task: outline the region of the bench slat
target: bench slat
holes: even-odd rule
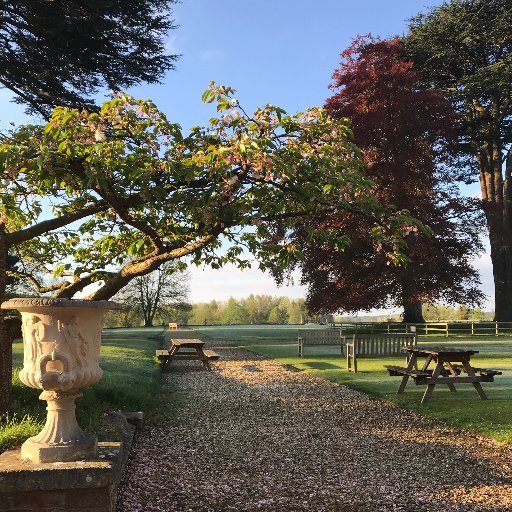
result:
[[[399,375],[408,375],[414,377],[429,377],[433,374],[431,370],[418,370],[414,369],[408,371],[407,368],[403,367],[388,365],[384,365],[388,370],[388,372],[394,376]]]
[[[502,375],[502,372],[497,370],[483,368],[479,368],[473,367],[474,372],[483,376],[491,376]],[[464,369],[462,365],[458,365],[454,364],[451,366],[459,373],[464,371]]]
[[[220,355],[212,350],[206,349],[208,350],[203,350],[203,352],[208,358],[209,359],[216,360],[220,358]]]

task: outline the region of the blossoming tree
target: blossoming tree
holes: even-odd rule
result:
[[[406,212],[390,211],[378,204],[369,192],[374,183],[360,173],[359,151],[350,140],[348,121],[331,119],[323,109],[313,108],[291,116],[272,104],[248,114],[233,96],[233,89],[212,84],[202,99],[217,106],[218,115],[205,128],[193,128],[187,136],[149,101],[136,100],[122,93],[104,105],[98,113],[58,107],[46,126],[22,126],[0,148],[0,170],[3,180],[0,198],[0,295],[4,295],[7,253],[15,253],[26,266],[17,275],[31,281],[40,292],[51,292],[54,297],[70,298],[95,281],[98,285],[88,298],[95,301],[110,298],[134,278],[149,273],[167,261],[182,261],[184,257],[217,268],[228,261],[244,268],[254,256],[262,269],[285,269],[301,258],[301,248],[289,241],[289,230],[299,219],[326,211],[359,211],[372,220],[372,231],[376,244],[385,248],[392,261],[400,261],[403,230],[415,223]],[[0,334],[1,410],[7,409],[11,354],[4,323]],[[340,250],[348,243],[347,233],[317,227],[309,231],[309,236],[332,239]],[[43,286],[31,269],[48,272],[55,278],[50,286]]]

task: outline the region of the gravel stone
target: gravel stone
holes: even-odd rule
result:
[[[198,361],[175,361],[166,375],[160,400],[162,419],[157,425],[148,425],[137,434],[118,498],[118,512],[183,511],[248,511],[427,512],[487,512],[512,511],[512,446],[468,432],[453,429],[440,422],[402,409],[391,403],[324,380],[226,344],[207,343],[221,355],[212,372],[201,371]]]

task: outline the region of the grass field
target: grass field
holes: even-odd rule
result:
[[[77,399],[77,419],[82,429],[97,432],[102,429],[102,416],[105,411],[122,410],[147,412],[151,410],[160,382],[161,371],[154,359],[154,355],[157,342],[153,337],[163,330],[159,328],[112,329],[103,331],[100,366],[104,371],[104,376],[98,383],[83,391],[83,396]],[[28,388],[19,381],[18,373],[23,361],[22,342],[13,344],[13,365],[15,369],[13,379],[12,409],[14,414],[9,420],[0,425],[0,452],[20,444],[28,437],[34,435],[40,430],[46,416],[45,403],[38,400],[40,390]]]
[[[305,357],[299,358],[297,352],[297,327],[279,326],[266,327],[256,326],[221,326],[196,328],[201,335],[219,340],[234,341],[239,345],[259,354],[276,359],[284,364],[291,365],[300,370],[312,372],[316,375],[395,402],[406,408],[415,410],[423,414],[441,419],[451,425],[475,431],[512,444],[512,337],[467,337],[453,338],[419,337],[419,344],[459,346],[481,351],[471,359],[475,366],[497,369],[503,372],[503,376],[497,376],[494,383],[483,383],[489,401],[480,400],[471,384],[458,384],[458,393],[450,393],[446,386],[437,386],[430,401],[424,405],[419,404],[425,388],[410,381],[403,395],[395,395],[401,379],[389,376],[383,365],[388,364],[404,365],[404,360],[391,358],[358,359],[358,374],[346,372],[345,361],[335,347],[307,347]]]

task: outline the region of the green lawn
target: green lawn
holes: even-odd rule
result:
[[[367,359],[358,359],[358,374],[346,372],[345,362],[335,347],[308,347],[304,359],[297,356],[297,327],[279,326],[265,327],[197,327],[202,336],[216,339],[233,341],[247,349],[316,375],[395,402],[406,408],[441,419],[452,425],[487,435],[512,444],[512,337],[468,337],[452,338],[420,337],[418,343],[467,347],[481,351],[471,359],[475,366],[497,369],[503,371],[503,375],[495,377],[495,382],[482,384],[490,400],[481,401],[471,384],[458,384],[458,393],[450,393],[446,386],[437,386],[430,401],[424,405],[419,404],[425,388],[410,381],[403,395],[395,395],[401,378],[389,376],[383,365],[388,364],[404,365],[404,360],[391,358]]]
[[[83,391],[83,396],[77,399],[77,419],[82,429],[98,432],[102,427],[102,416],[105,411],[122,410],[147,412],[151,410],[159,387],[161,372],[153,357],[158,343],[153,337],[161,332],[162,327],[154,328],[115,329],[103,331],[100,366],[104,371],[104,376],[98,383]],[[39,431],[46,416],[45,403],[38,400],[40,390],[28,388],[19,381],[18,374],[23,358],[22,342],[13,344],[13,365],[15,369],[13,379],[13,399],[12,408],[14,417],[0,425],[0,452],[11,447],[19,445],[28,437]]]

